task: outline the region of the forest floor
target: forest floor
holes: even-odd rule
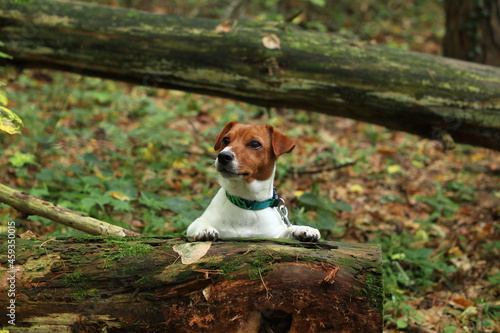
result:
[[[322,231],[323,239],[377,243],[382,245],[386,300],[385,305],[385,332],[500,332],[500,154],[491,150],[463,145],[446,152],[440,143],[366,123],[301,111],[266,109],[223,99],[166,90],[161,90],[46,70],[29,70],[7,85],[9,108],[17,113],[26,124],[21,135],[0,134],[0,181],[5,185],[17,188],[79,212],[150,235],[182,233],[190,222],[201,214],[217,190],[216,176],[212,166],[215,155],[213,148],[214,137],[226,122],[233,120],[247,123],[272,125],[296,141],[297,147],[278,161],[276,185],[280,194],[286,200],[293,223],[314,226]],[[402,21],[403,32],[397,26],[381,23],[379,27],[395,30],[392,35],[384,31],[373,34],[372,42],[410,48],[437,54],[440,46],[431,27],[423,29],[429,33],[405,35],[412,23]],[[44,237],[76,235],[80,233],[35,216],[20,217],[12,208],[0,204],[0,232],[6,232],[6,222],[16,218],[19,233],[30,230]]]

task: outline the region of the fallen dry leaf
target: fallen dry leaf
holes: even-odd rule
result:
[[[217,25],[215,29],[216,32],[219,33],[225,33],[230,32],[232,28],[228,24],[222,23],[218,25]]]
[[[475,303],[475,302],[469,299],[462,296],[460,296],[452,299],[452,302],[462,308],[465,309],[474,305]]]
[[[202,290],[202,293],[205,299],[208,301],[210,300],[211,292],[212,292],[212,288],[209,284],[209,286]]]
[[[119,192],[109,192],[109,193],[112,197],[121,201],[130,201],[130,199],[126,194]]]
[[[262,38],[262,42],[265,47],[269,49],[279,49],[281,48],[280,44],[280,40],[276,35],[272,34]]]
[[[182,264],[187,264],[185,265],[191,264],[197,261],[203,257],[207,253],[211,246],[212,242],[201,242],[199,243],[189,243],[181,244],[173,246],[173,250],[180,255]]]

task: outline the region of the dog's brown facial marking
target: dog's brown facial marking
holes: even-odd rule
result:
[[[231,122],[226,124],[222,131],[217,135],[214,147],[219,153],[218,160],[218,171],[225,177],[236,177],[241,176],[245,181],[250,183],[255,180],[266,180],[272,177],[276,160],[280,155],[292,151],[295,145],[293,140],[277,131],[271,126],[257,126],[241,124],[236,122]]]

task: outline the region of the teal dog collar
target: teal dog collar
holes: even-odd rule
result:
[[[273,197],[267,200],[263,201],[257,201],[244,199],[240,197],[229,194],[226,190],[226,196],[229,201],[235,205],[243,209],[250,210],[260,210],[271,207],[276,207],[280,204],[280,199],[275,189],[273,189]]]

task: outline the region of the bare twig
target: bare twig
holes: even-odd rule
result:
[[[270,298],[272,298],[272,294],[270,293],[268,288],[262,276],[260,266],[258,269],[259,276],[264,287],[266,292],[266,297],[269,301]]]
[[[323,168],[319,167],[314,169],[310,169],[302,168],[301,169],[295,168],[290,168],[287,172],[299,175],[311,174],[315,174],[323,172],[327,172],[336,170],[351,166],[356,164],[358,160],[354,161],[345,163],[339,165],[324,167]]]
[[[26,193],[15,190],[0,183],[0,202],[4,203],[12,207],[21,212],[31,215],[36,215],[44,217],[53,221],[70,227],[93,235],[106,236],[133,237],[142,237],[141,234],[93,218],[85,215],[81,214],[75,212]]]

